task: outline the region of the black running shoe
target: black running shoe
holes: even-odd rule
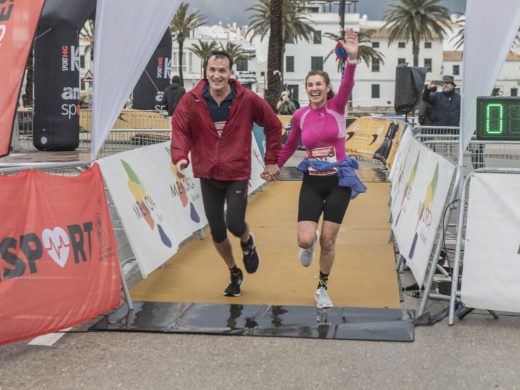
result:
[[[238,272],[232,272],[230,278],[230,282],[226,289],[225,288],[224,295],[227,296],[233,296],[237,297],[240,296],[241,292],[241,285],[243,282],[243,275],[242,271],[238,268]]]
[[[260,258],[254,241],[254,237],[251,232],[248,242],[245,246],[241,243],[243,254],[243,261],[245,268],[248,273],[254,273],[258,269]]]

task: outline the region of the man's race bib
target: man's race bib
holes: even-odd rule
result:
[[[336,163],[337,161],[335,148],[332,146],[326,147],[312,149],[307,151],[307,158],[311,161],[322,161],[332,163]],[[337,169],[335,168],[323,171],[319,171],[309,166],[308,171],[310,175],[318,175],[323,176],[330,175],[334,175],[337,173]]]

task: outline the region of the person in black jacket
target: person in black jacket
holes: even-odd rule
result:
[[[181,98],[186,92],[184,88],[180,84],[180,77],[176,75],[172,77],[171,83],[164,91],[163,98],[161,104],[166,105],[166,109],[168,113],[168,117],[170,122],[176,107]]]
[[[442,92],[436,92],[437,87],[434,81],[431,81],[427,87],[423,90],[422,100],[432,105],[428,118],[432,126],[459,126],[460,118],[460,110],[461,96],[455,92],[455,84],[453,76],[445,75],[447,76],[443,76],[442,88]]]

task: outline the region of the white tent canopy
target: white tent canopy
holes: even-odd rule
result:
[[[128,97],[138,81],[148,62],[164,34],[179,5],[179,0],[146,0],[97,0],[94,57],[93,113],[91,157],[94,161],[103,143],[115,122]]]
[[[478,96],[489,96],[506,59],[514,39],[520,26],[520,8],[518,0],[496,0],[492,3],[481,0],[468,0],[466,7],[466,18],[464,34],[463,75],[460,139],[459,164],[462,164],[463,153],[475,131],[476,121],[476,100]]]

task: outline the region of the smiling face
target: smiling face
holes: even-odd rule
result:
[[[231,77],[232,73],[231,72],[229,60],[226,58],[212,56],[208,60],[206,72],[207,79],[209,83],[210,93],[214,95],[227,95],[229,92],[229,81]]]
[[[312,108],[319,108],[325,105],[327,101],[327,95],[331,89],[330,85],[327,81],[323,75],[317,74],[309,75],[306,80],[306,91]]]

